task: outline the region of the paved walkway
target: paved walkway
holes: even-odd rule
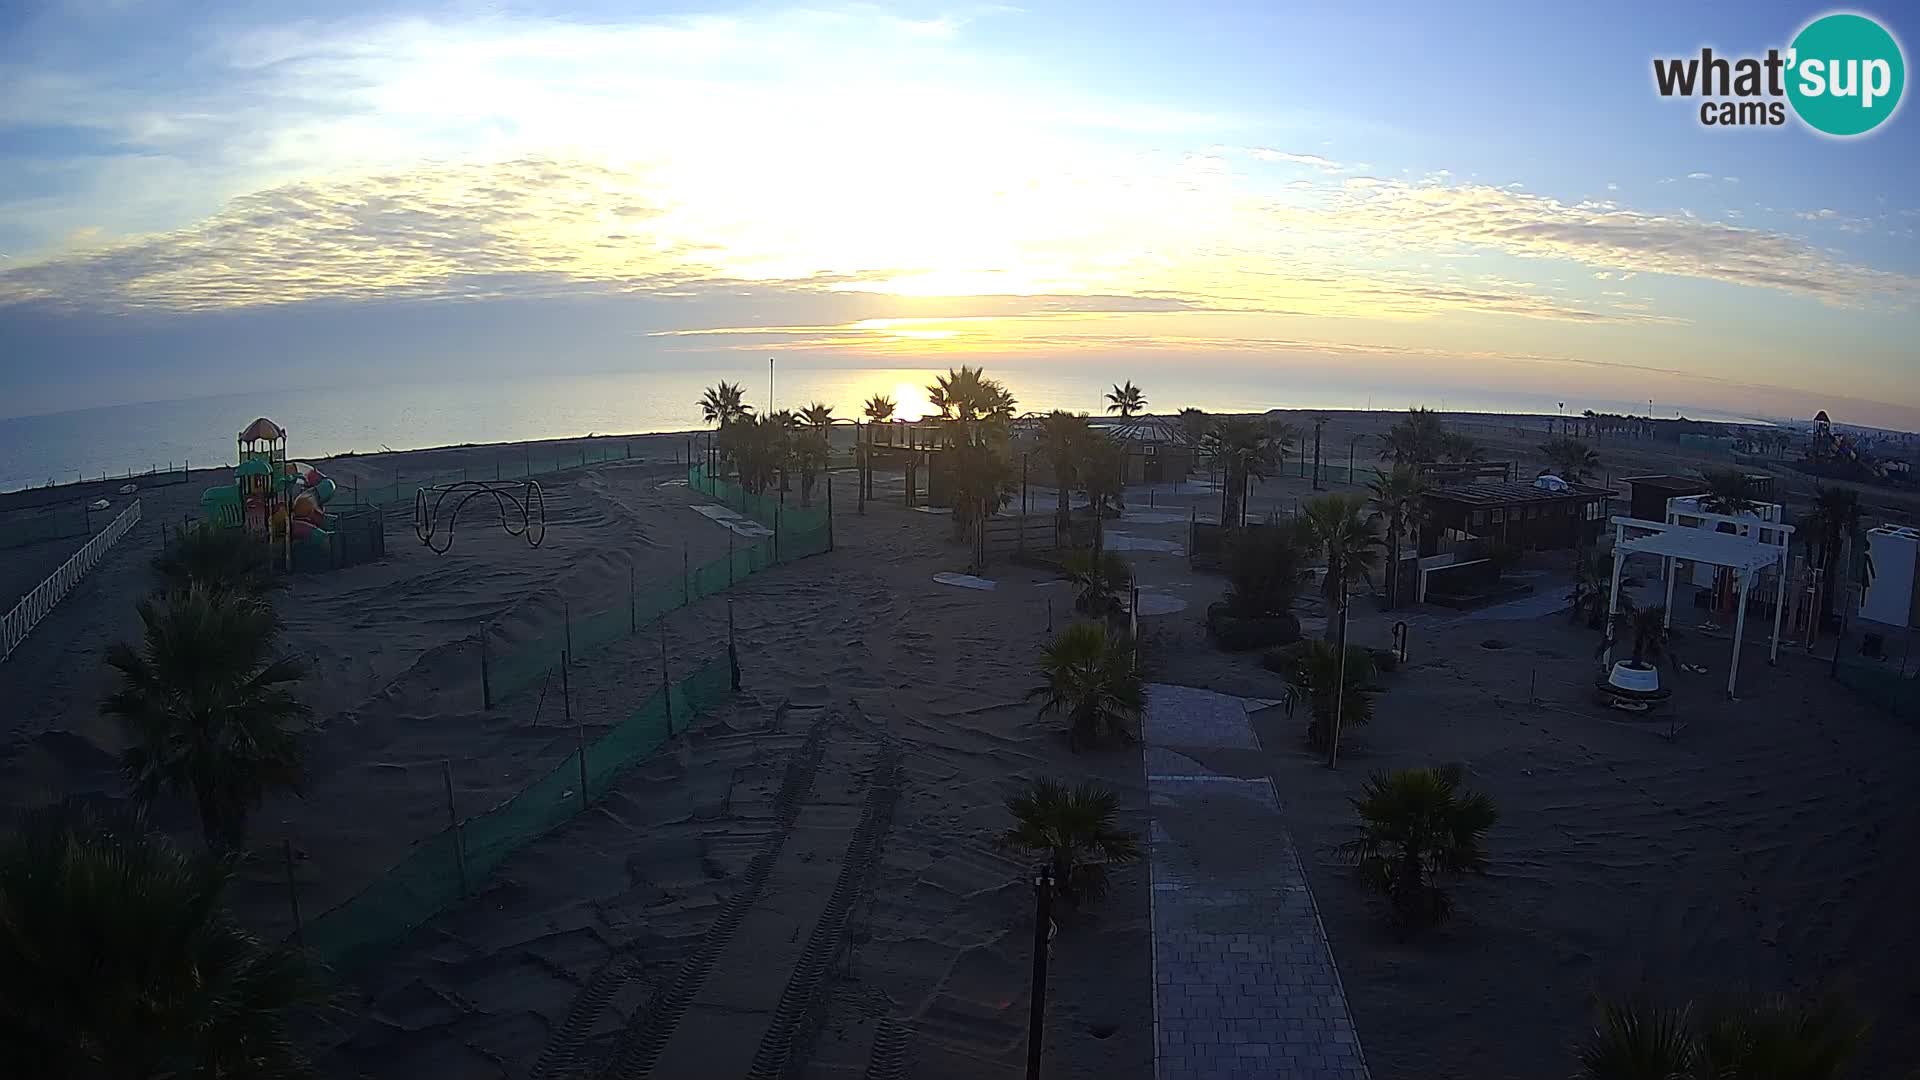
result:
[[[1151,812],[1152,923],[1156,1013],[1156,1080],[1368,1080],[1335,965],[1297,854],[1282,823],[1272,782],[1216,775],[1190,756],[1190,751],[1258,748],[1246,709],[1260,704],[1199,689],[1151,685],[1144,732]]]

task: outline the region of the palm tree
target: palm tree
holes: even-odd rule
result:
[[[995,447],[965,441],[947,452],[951,460],[950,479],[955,536],[973,537],[975,541],[972,565],[977,571],[984,563],[984,536],[974,528],[1008,504],[1017,489],[1012,465]]]
[[[744,403],[744,392],[740,385],[723,381],[706,390],[700,403],[705,423],[721,427],[750,415],[753,407]]]
[[[891,420],[896,410],[895,402],[890,396],[879,394],[873,394],[864,404],[863,411],[866,418],[875,423],[885,423]]]
[[[1323,595],[1330,605],[1342,607],[1352,586],[1371,583],[1373,570],[1381,555],[1382,539],[1374,527],[1373,517],[1366,512],[1367,499],[1356,493],[1329,493],[1307,500],[1301,508],[1313,541],[1327,559],[1327,573],[1323,585]]]
[[[1595,548],[1576,550],[1574,566],[1574,582],[1567,598],[1570,605],[1571,621],[1578,622],[1585,618],[1593,629],[1603,629],[1606,610],[1605,600],[1609,592],[1612,568],[1611,556],[1608,552]]]
[[[720,432],[720,446],[725,457],[734,463],[741,487],[748,492],[760,494],[775,483],[789,455],[790,432],[780,413],[763,417],[746,416],[730,422]]]
[[[1223,471],[1222,510],[1221,524],[1229,528],[1244,524],[1246,503],[1252,481],[1266,478],[1277,471],[1280,451],[1272,435],[1263,424],[1243,419],[1222,419],[1206,434],[1203,445],[1206,453],[1218,463]]]
[[[1243,530],[1234,535],[1229,544],[1227,610],[1236,616],[1256,618],[1288,614],[1303,582],[1309,574],[1308,564],[1315,546],[1303,520],[1291,519],[1268,524],[1263,528]]]
[[[1576,1049],[1582,1080],[1837,1080],[1864,1041],[1866,1027],[1834,999],[1803,1003],[1782,997],[1768,997],[1703,1012],[1689,1005],[1661,1006],[1639,994],[1624,1002],[1600,1001],[1598,1023]]]
[[[1108,889],[1107,867],[1129,864],[1138,858],[1139,846],[1135,835],[1114,823],[1119,809],[1119,797],[1112,789],[1091,780],[1072,788],[1058,781],[1040,778],[1023,793],[1010,797],[1006,804],[1016,823],[998,838],[1000,846],[1047,856],[1057,891],[1068,902],[1077,905],[1102,900]]]
[[[1601,1002],[1599,1023],[1577,1050],[1583,1080],[1686,1080],[1696,1074],[1697,1056],[1690,1007],[1665,1008],[1638,997],[1628,1002]]]
[[[294,1007],[326,1002],[321,973],[292,948],[264,942],[238,924],[221,905],[221,893],[232,875],[231,862],[188,856],[148,830],[139,815],[100,815],[74,800],[30,813],[0,845],[0,1036],[14,1075],[37,1077],[233,1077],[288,1078],[316,1075],[289,1032],[285,1015]]]
[[[145,630],[142,650],[118,641],[109,648],[105,661],[121,675],[121,685],[105,700],[102,711],[123,721],[133,740],[120,761],[137,805],[148,806],[165,790],[193,801],[208,849],[222,854],[243,849],[247,817],[272,789],[299,790],[302,778],[300,746],[286,725],[307,716],[311,709],[294,695],[292,685],[305,674],[304,664],[292,657],[274,657],[279,622],[271,608],[257,600],[195,588],[169,594],[162,605],[145,599],[136,606]]]
[[[1038,669],[1046,683],[1029,691],[1029,697],[1041,699],[1041,716],[1057,712],[1068,716],[1070,744],[1077,749],[1082,742],[1094,743],[1107,731],[1126,739],[1129,726],[1136,722],[1145,704],[1144,682],[1134,667],[1126,642],[1111,638],[1103,625],[1090,622],[1078,622],[1062,630],[1044,649]]]
[[[1109,552],[1097,555],[1086,550],[1067,553],[1062,562],[1062,570],[1068,580],[1077,587],[1074,610],[1089,617],[1102,618],[1122,612],[1120,597],[1131,585],[1133,577],[1131,568],[1120,555]]]
[[[1148,403],[1140,389],[1129,380],[1123,386],[1115,385],[1112,391],[1106,395],[1108,402],[1107,412],[1118,412],[1123,419],[1130,418],[1133,414],[1143,411]]]
[[[1409,408],[1407,416],[1393,425],[1384,438],[1381,456],[1396,464],[1413,466],[1440,460],[1443,448],[1443,439],[1446,433],[1438,414],[1424,407]]]
[[[1210,429],[1212,420],[1202,409],[1190,407],[1180,409],[1178,416],[1181,436],[1188,446],[1197,448],[1201,446],[1207,433]]]
[[[1476,441],[1460,432],[1448,430],[1442,433],[1439,448],[1439,457],[1443,460],[1451,462],[1469,462],[1477,460],[1480,455],[1480,448]]]
[[[1823,607],[1825,614],[1834,612],[1834,597],[1844,597],[1844,590],[1838,578],[1842,549],[1850,540],[1858,550],[1862,537],[1862,514],[1857,490],[1848,487],[1816,485],[1814,507],[1803,518],[1799,529],[1804,535],[1810,550],[1817,541],[1819,548],[1819,563],[1826,586]],[[1874,573],[1870,559],[1862,563],[1868,581]]]
[[[1375,469],[1374,479],[1369,482],[1372,503],[1386,523],[1387,553],[1387,600],[1389,608],[1397,607],[1399,598],[1400,545],[1402,537],[1411,534],[1417,539],[1418,530],[1425,518],[1425,504],[1421,498],[1427,488],[1418,470],[1409,465],[1394,465],[1390,473]]]
[[[934,384],[927,387],[929,399],[942,416],[966,421],[976,425],[981,421],[994,421],[1002,425],[1011,418],[1016,401],[1010,392],[998,381],[985,376],[984,370],[964,365],[957,370],[950,369],[946,376],[937,376]]]
[[[801,501],[803,506],[810,506],[812,490],[817,480],[817,471],[828,466],[830,453],[829,429],[833,421],[833,406],[816,401],[801,410],[798,419],[800,430],[795,439],[795,455],[802,473]]]
[[[1346,646],[1344,662],[1340,650],[1322,640],[1311,640],[1299,644],[1290,669],[1285,672],[1290,692],[1296,700],[1306,700],[1311,706],[1308,734],[1309,744],[1317,749],[1326,749],[1332,733],[1334,713],[1338,710],[1340,729],[1368,724],[1373,716],[1372,695],[1368,688],[1378,671],[1370,653],[1360,646]]]
[[[1461,789],[1463,771],[1457,764],[1430,768],[1410,768],[1372,775],[1353,804],[1361,819],[1359,836],[1341,846],[1342,853],[1360,868],[1363,884],[1389,899],[1396,923],[1406,928],[1426,926],[1444,919],[1451,911],[1451,900],[1437,883],[1452,875],[1484,872],[1488,864],[1484,837],[1499,815],[1488,795]]]
[[[1056,535],[1061,545],[1071,534],[1070,494],[1074,487],[1075,471],[1079,463],[1080,449],[1089,436],[1087,418],[1083,415],[1054,410],[1040,420],[1039,435],[1041,448],[1051,467],[1057,496],[1056,519]]]
[[[1119,442],[1103,433],[1089,431],[1085,437],[1079,440],[1073,473],[1077,487],[1087,496],[1094,522],[1093,547],[1096,556],[1104,550],[1104,521],[1109,501],[1118,506],[1124,494],[1125,447]]]
[[[1653,669],[1666,655],[1669,635],[1666,626],[1666,610],[1663,605],[1640,609],[1624,595],[1620,598],[1618,610],[1614,612],[1608,635],[1601,643],[1597,651],[1603,653],[1615,647],[1622,638],[1631,640],[1632,648],[1628,662],[1632,667],[1642,670]]]
[[[1711,513],[1734,516],[1750,513],[1759,508],[1753,485],[1747,474],[1737,469],[1704,470],[1702,476],[1710,489],[1702,501],[1702,506]]]
[[[1601,464],[1598,453],[1577,438],[1559,437],[1540,444],[1538,448],[1554,473],[1570,483],[1584,483]]]
[[[162,582],[159,591],[166,592],[199,584],[211,591],[257,595],[279,586],[282,582],[273,572],[272,557],[267,546],[243,529],[221,527],[207,522],[180,532],[153,561],[152,565]]]

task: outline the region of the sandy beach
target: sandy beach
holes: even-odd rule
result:
[[[935,583],[967,560],[945,517],[903,509],[896,482],[859,513],[848,476],[836,478],[835,552],[775,567],[581,659],[570,671],[570,707],[591,739],[660,685],[662,658],[675,678],[724,650],[731,604],[744,686],[577,817],[537,842],[350,981],[345,1006],[306,1025],[328,1076],[587,1076],[608,1065],[659,1076],[1018,1077],[1024,1061],[1032,925],[1028,867],[995,846],[1005,797],[1034,776],[1101,777],[1122,792],[1127,825],[1144,833],[1148,809],[1137,747],[1070,754],[1057,727],[1024,700],[1037,650],[1070,609],[1070,593],[1047,572],[997,561],[992,592]],[[1877,1024],[1860,1076],[1887,1075],[1920,1015],[1903,967],[1916,946],[1908,908],[1920,814],[1907,789],[1920,735],[1858,702],[1803,654],[1770,669],[1750,643],[1737,706],[1723,702],[1714,673],[1676,688],[1687,730],[1612,721],[1585,704],[1593,634],[1535,605],[1525,613],[1408,611],[1412,653],[1333,773],[1303,749],[1302,719],[1259,713],[1260,750],[1223,754],[1210,768],[1270,780],[1310,881],[1372,1075],[1379,1079],[1564,1076],[1594,995],[1647,986],[1673,998],[1727,989],[1848,991]],[[289,648],[312,659],[311,786],[304,799],[276,798],[261,812],[235,906],[265,933],[291,929],[280,848],[291,841],[304,918],[349,897],[446,823],[441,761],[450,761],[462,814],[480,813],[545,774],[579,735],[555,721],[553,688],[529,687],[482,709],[473,636],[486,620],[504,649],[551,637],[569,612],[619,604],[631,571],[642,588],[725,550],[729,533],[692,507],[710,501],[676,483],[683,437],[633,438],[633,458],[544,478],[550,534],[537,551],[477,513],[445,557],[418,546],[402,513],[389,515],[385,561],[295,581],[279,599]],[[158,531],[131,535],[0,669],[9,715],[0,773],[8,813],[67,790],[115,794],[119,733],[97,717],[106,642],[132,633]],[[1432,936],[1399,942],[1333,850],[1353,829],[1348,802],[1370,769],[1458,760],[1501,807],[1488,877],[1459,885],[1459,917]],[[1045,1075],[1144,1079],[1155,1075],[1148,873],[1137,865],[1118,872],[1106,903],[1063,921],[1052,955]],[[1273,700],[1282,688],[1254,654],[1224,655],[1205,642],[1200,616],[1225,583],[1186,566],[1184,519],[1218,502],[1204,483],[1128,489],[1128,514],[1109,527],[1162,613],[1146,618],[1142,652],[1151,680]],[[323,463],[337,477],[488,467],[502,449],[480,446]],[[1292,475],[1261,484],[1254,509],[1289,508],[1312,484]],[[1723,673],[1728,645],[1695,630],[1679,639],[1683,655]],[[151,520],[179,520],[205,483],[154,491]],[[1638,469],[1657,449],[1601,445],[1611,466]],[[1355,639],[1384,646],[1389,620],[1356,614]],[[191,840],[189,818],[176,806],[159,819]],[[1542,560],[1542,593],[1564,568]]]

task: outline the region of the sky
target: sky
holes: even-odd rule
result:
[[[1909,105],[1868,136],[1833,140],[1801,126],[1705,128],[1693,103],[1656,94],[1652,58],[1765,53],[1829,8],[1808,4],[1530,3],[869,5],[273,3],[228,6],[172,0],[17,0],[0,6],[0,417],[244,390],[734,365],[772,355],[799,365],[905,367],[962,363],[1096,370],[1167,387],[1153,400],[1172,405],[1182,373],[1224,369],[1273,379],[1276,405],[1292,384],[1323,379],[1514,389],[1575,402],[1658,399],[1735,412],[1919,429],[1920,118]],[[1904,42],[1920,41],[1920,15],[1891,4],[1865,9]]]

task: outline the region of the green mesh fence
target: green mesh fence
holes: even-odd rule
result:
[[[18,547],[53,539],[87,536],[90,532],[91,518],[83,508],[73,507],[20,516],[0,523],[0,549]],[[100,519],[102,525],[112,520],[112,513],[102,511]]]
[[[732,686],[730,657],[722,654],[672,686],[670,695],[656,688],[632,714],[586,747],[586,790],[582,796],[580,751],[570,753],[541,779],[491,810],[421,841],[407,857],[363,891],[304,926],[303,942],[327,963],[350,970],[379,955],[382,948],[459,900],[467,887],[476,886],[520,850],[582,812],[587,803],[608,793],[623,770],[642,761],[701,714],[727,698]],[[460,863],[464,849],[465,881]]]
[[[825,506],[802,507],[793,501],[783,503],[777,494],[750,493],[733,481],[715,476],[702,466],[689,467],[688,484],[691,489],[705,493],[724,505],[778,530],[783,538],[789,530],[802,531],[825,528],[827,521]],[[819,497],[824,499],[824,488],[820,488]]]
[[[1876,707],[1908,721],[1920,720],[1920,678],[1884,664],[1844,654],[1834,666],[1834,676]]]
[[[586,748],[584,798],[579,752],[570,754],[537,782],[489,811],[421,842],[407,858],[357,895],[305,926],[305,942],[327,962],[349,969],[378,954],[379,949],[458,900],[463,892],[460,860],[464,849],[466,882],[475,886],[515,853],[580,812],[588,802],[610,791],[621,771],[645,758],[701,714],[727,698],[733,686],[733,658],[722,654],[665,689],[655,688],[637,708]],[[660,615],[713,595],[775,564],[828,551],[832,537],[825,510],[782,507],[776,499],[745,492],[731,482],[709,480],[697,467],[690,471],[689,484],[780,530],[778,536],[734,545],[729,553],[688,568],[683,578],[632,590],[625,605],[580,615],[569,614],[565,630],[488,653],[489,681],[496,699],[537,686],[555,675],[569,642],[576,657],[647,629]],[[417,486],[437,482],[427,478],[412,482]]]

